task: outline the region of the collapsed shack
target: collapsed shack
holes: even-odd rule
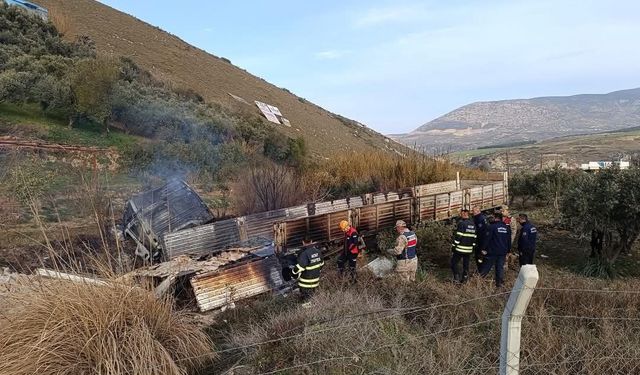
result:
[[[172,179],[162,187],[137,194],[127,201],[123,217],[123,231],[124,237],[133,239],[137,245],[136,254],[146,260],[159,260],[164,257],[163,251],[165,235],[188,228],[212,222],[214,218],[210,211],[196,192],[184,181],[177,179]]]
[[[152,283],[156,296],[160,297],[171,294],[180,305],[187,306],[195,301],[199,310],[203,312],[227,306],[234,306],[234,302],[240,299],[251,297],[269,291],[280,291],[285,289],[286,284],[281,274],[281,267],[272,243],[261,241],[253,241],[237,247],[227,249],[204,258],[196,259],[187,255],[182,255],[168,261],[135,270],[126,276],[136,278],[140,282]]]

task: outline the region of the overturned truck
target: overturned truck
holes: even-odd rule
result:
[[[215,221],[201,199],[186,183],[174,180],[163,187],[133,197],[127,204],[125,216],[125,234],[137,243],[141,253],[148,252],[157,263],[134,271],[134,276],[153,280],[158,294],[176,292],[178,284],[181,294],[196,302],[199,309],[205,311],[233,305],[237,300],[254,296],[269,291],[282,291],[295,286],[289,280],[287,270],[304,236],[309,235],[316,243],[340,242],[344,235],[338,228],[339,221],[348,220],[365,236],[393,227],[396,220],[403,220],[414,225],[424,221],[449,219],[457,215],[460,209],[475,206],[488,210],[506,204],[508,194],[507,173],[492,173],[487,180],[480,181],[459,179],[407,188],[385,193],[375,193],[338,200],[314,203],[223,220]]]

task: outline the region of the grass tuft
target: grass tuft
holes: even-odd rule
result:
[[[185,374],[190,370],[213,358],[212,345],[206,334],[185,314],[174,310],[171,301],[156,299],[152,292],[142,288],[120,283],[113,280],[106,285],[99,285],[62,281],[34,282],[23,286],[9,296],[11,309],[0,315],[0,373],[17,375],[38,374],[44,375],[63,374],[150,374]]]

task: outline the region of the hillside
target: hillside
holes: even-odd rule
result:
[[[613,92],[606,94],[580,95],[561,97],[546,97],[473,103],[462,107],[423,125],[411,133],[395,137],[398,141],[411,145],[417,144],[428,149],[446,149],[459,150],[521,141],[542,140],[570,135],[595,133],[622,129],[640,125],[640,88]]]
[[[579,136],[569,136],[540,142],[535,144],[515,147],[482,149],[456,152],[450,155],[452,160],[475,167],[484,166],[499,170],[507,170],[507,152],[509,160],[509,166],[511,170],[526,169],[539,169],[541,165],[545,168],[557,165],[565,165],[571,168],[578,168],[580,164],[600,160],[637,159],[640,155],[640,130],[633,128],[628,130]]]
[[[177,87],[192,89],[201,95],[208,103],[217,103],[234,112],[260,114],[254,103],[255,99],[278,107],[282,113],[291,123],[291,127],[279,126],[280,130],[291,137],[303,136],[312,153],[326,157],[335,153],[352,149],[359,151],[378,149],[402,150],[403,146],[390,141],[382,135],[355,122],[331,113],[281,88],[275,86],[233,65],[226,59],[214,56],[191,45],[172,35],[133,17],[93,0],[41,0],[39,4],[49,9],[53,18],[63,25],[62,30],[70,40],[79,35],[88,35],[95,41],[98,53],[103,54],[129,57],[143,68],[151,72],[155,78],[170,82]],[[232,94],[244,100],[235,99]]]

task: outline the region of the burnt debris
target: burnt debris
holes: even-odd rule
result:
[[[125,237],[133,239],[137,245],[136,254],[147,260],[158,260],[163,259],[164,235],[211,222],[215,218],[200,197],[188,184],[181,180],[175,179],[167,182],[164,186],[135,195],[126,204],[123,219],[123,233]]]

